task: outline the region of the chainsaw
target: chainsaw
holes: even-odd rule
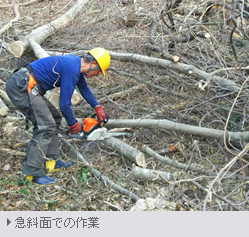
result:
[[[96,115],[95,113],[92,117],[88,117],[83,119],[81,125],[82,130],[80,133],[76,133],[74,134],[70,133],[70,128],[67,132],[67,135],[71,138],[82,139],[90,141],[101,140],[103,140],[107,138],[114,137],[130,136],[133,135],[129,132],[111,132],[107,130],[108,129],[104,127],[107,123],[109,119],[109,117],[106,113],[106,117],[104,121],[99,121],[93,117],[97,116]]]

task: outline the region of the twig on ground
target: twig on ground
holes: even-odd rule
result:
[[[222,168],[216,177],[211,183],[209,186],[206,198],[205,199],[203,206],[203,207],[204,212],[206,210],[206,206],[208,201],[211,202],[212,198],[212,194],[215,193],[210,190],[212,190],[214,185],[221,176],[226,170],[231,168],[235,162],[243,156],[249,149],[249,142],[242,151],[235,157],[226,165]],[[246,178],[244,175],[244,179]]]
[[[139,198],[137,195],[130,191],[119,186],[112,181],[107,177],[97,170],[93,168],[89,168],[89,171],[95,176],[103,181],[105,185],[107,185],[112,188],[119,192],[124,194],[131,198],[132,200],[136,202]],[[68,146],[71,152],[77,156],[75,157],[83,163],[89,165],[89,164],[85,159],[65,138],[60,137],[60,139],[64,144]]]

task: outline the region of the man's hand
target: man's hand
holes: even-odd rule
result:
[[[76,122],[74,125],[70,126],[69,125],[70,131],[71,134],[80,133],[82,130],[81,124],[77,121]]]
[[[102,105],[98,105],[94,107],[96,108],[95,109],[97,117],[99,121],[104,121],[106,117],[106,115],[103,109],[102,110]]]

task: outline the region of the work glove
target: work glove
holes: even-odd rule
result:
[[[81,124],[76,120],[76,123],[74,125],[70,126],[69,125],[70,131],[71,134],[80,133],[82,130]]]
[[[103,109],[102,110],[102,105],[97,105],[96,107],[95,105],[95,110],[97,117],[99,121],[104,121],[106,119],[106,115]]]

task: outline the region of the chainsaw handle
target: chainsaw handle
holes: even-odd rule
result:
[[[71,138],[82,139],[84,137],[89,135],[90,134],[95,130],[102,127],[102,126],[106,125],[109,119],[109,115],[105,112],[106,117],[105,120],[101,121],[97,121],[99,122],[93,126],[88,132],[83,131],[83,127],[82,126],[82,131],[83,132],[74,134],[70,133],[70,129],[68,130],[66,134]],[[91,118],[94,118],[96,115],[96,113],[92,115]]]
[[[106,118],[102,121],[99,122],[103,122],[103,126],[102,124],[103,127],[106,123],[107,125],[107,123],[109,119],[109,115],[105,112],[104,112],[106,116]],[[96,117],[96,113],[92,115],[91,118],[92,118]]]
[[[104,122],[100,121],[95,125],[87,132],[86,132],[82,130],[82,132],[80,133],[73,133],[75,134],[70,133],[70,129],[68,129],[66,133],[68,137],[69,136],[71,138],[81,139],[87,136],[93,132],[95,130],[103,126],[103,125],[100,124]]]
[[[81,126],[82,132],[78,133],[70,133],[70,129],[68,129],[66,133],[68,137],[69,136],[71,138],[82,139],[84,136],[83,128],[81,124]]]
[[[106,116],[105,120],[103,121],[104,125],[108,123],[107,122],[109,121],[109,115],[105,112],[104,112]]]

